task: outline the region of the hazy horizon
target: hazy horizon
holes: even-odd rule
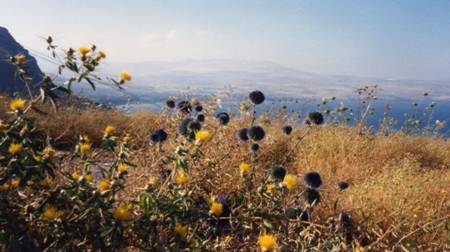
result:
[[[77,47],[94,43],[108,53],[108,64],[119,62],[168,61],[224,59],[255,61],[267,61],[304,71],[323,74],[363,76],[391,79],[450,80],[450,34],[447,30],[450,25],[450,1],[366,1],[362,2],[344,1],[188,1],[135,1],[124,4],[120,1],[60,1],[52,0],[19,2],[0,0],[4,10],[0,18],[0,25],[8,28],[15,38],[26,47],[41,52],[46,48],[40,36],[52,35],[57,43],[65,47]]]

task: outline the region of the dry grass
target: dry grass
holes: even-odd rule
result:
[[[321,173],[325,185],[321,189],[323,200],[313,218],[324,220],[335,214],[336,210],[350,212],[353,216],[367,231],[370,242],[377,248],[399,249],[408,247],[419,249],[434,248],[445,249],[449,242],[450,210],[450,143],[448,139],[436,137],[407,136],[399,133],[388,136],[380,136],[367,133],[360,134],[355,128],[326,126],[312,129],[297,146],[297,139],[305,134],[305,128],[296,128],[291,136],[285,136],[281,130],[282,122],[273,122],[264,126],[268,134],[261,146],[257,169],[265,170],[272,165],[284,162],[288,172],[302,176],[305,172],[313,170]],[[146,185],[149,177],[156,173],[153,165],[162,157],[155,146],[150,146],[148,142],[148,134],[155,129],[162,127],[166,129],[171,137],[175,135],[179,116],[147,112],[125,114],[115,111],[92,109],[80,111],[73,109],[65,109],[59,113],[46,115],[34,114],[39,118],[37,127],[57,142],[66,146],[76,143],[78,135],[87,134],[94,140],[101,138],[103,128],[108,124],[115,125],[122,134],[129,133],[132,139],[136,168],[130,172],[128,191],[130,196],[132,191]],[[212,164],[214,176],[205,180],[201,177],[196,181],[212,195],[229,194],[241,187],[238,165],[248,157],[248,146],[240,143],[236,140],[235,131],[247,122],[247,118],[235,119],[226,127],[218,127],[217,122],[210,118],[204,124],[214,136],[203,148],[206,159],[192,165],[199,167]],[[350,182],[350,188],[344,191],[338,190],[336,184],[343,180]],[[162,151],[167,152],[173,151],[174,137],[163,145]],[[284,155],[295,147],[289,160],[285,160]],[[4,118],[6,112],[0,110],[0,115]]]

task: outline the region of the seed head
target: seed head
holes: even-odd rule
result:
[[[229,123],[230,119],[229,115],[225,112],[222,112],[218,114],[217,113],[216,118],[220,121],[218,122],[222,125],[227,125]]]
[[[316,172],[312,171],[313,172],[309,172],[304,175],[304,180],[307,186],[311,187],[312,188],[317,188],[321,186],[322,184],[322,182],[320,174]]]
[[[250,138],[255,141],[259,141],[263,139],[265,137],[265,133],[264,129],[260,126],[254,126],[250,128],[249,128],[247,133]]]
[[[272,167],[272,175],[275,179],[279,181],[283,181],[285,177],[286,173],[286,169],[282,166],[280,165],[276,165]]]
[[[307,121],[308,124],[321,125],[324,121],[324,119],[322,113],[318,112],[312,112],[310,113],[309,113]]]
[[[282,129],[283,131],[286,135],[290,135],[292,131],[293,127],[292,129],[292,126],[287,125],[286,127],[285,125]]]
[[[246,133],[248,133],[248,129],[246,128],[241,128],[239,131],[238,129],[237,136],[241,141],[245,141],[249,140],[248,134]]]
[[[346,181],[342,181],[338,183],[338,187],[339,189],[344,190],[348,188],[349,186],[349,185]]]
[[[265,98],[264,94],[261,91],[257,90],[256,91],[252,91],[249,95],[249,97],[250,101],[256,105],[260,104],[264,102]]]
[[[183,113],[188,114],[192,111],[192,107],[190,103],[188,102],[190,101],[180,101],[177,105],[178,110],[182,112]]]
[[[167,100],[166,102],[166,106],[170,108],[174,108],[175,106],[175,101],[173,100]]]
[[[320,194],[317,190],[307,187],[309,188],[306,188],[303,194],[304,198],[307,203],[312,204],[315,202],[315,204],[319,203],[321,198],[320,195]]]

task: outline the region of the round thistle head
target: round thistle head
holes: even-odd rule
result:
[[[229,123],[230,119],[229,114],[225,112],[222,112],[218,114],[217,113],[216,118],[220,121],[218,122],[222,125],[227,125]]]
[[[322,180],[320,174],[316,172],[312,171],[313,172],[309,172],[304,175],[304,180],[307,186],[308,186],[312,188],[317,188],[321,186],[322,184]]]
[[[348,188],[349,186],[348,182],[344,181],[342,181],[338,183],[338,188],[342,190],[344,190]]]
[[[256,91],[252,91],[249,95],[249,98],[252,103],[256,105],[260,104],[264,102],[265,98],[264,94],[261,91],[257,90]]]
[[[238,129],[237,136],[241,141],[247,141],[249,140],[248,133],[248,129],[246,128],[241,128],[239,131]]]
[[[283,181],[285,177],[286,173],[286,169],[283,166],[279,165],[274,165],[271,170],[273,178],[277,180],[278,181]]]
[[[315,204],[317,204],[319,203],[321,198],[320,194],[317,190],[310,188],[306,188],[306,189],[303,194],[305,201],[309,204],[313,204],[315,201]]]
[[[156,143],[161,143],[165,141],[167,139],[168,135],[163,129],[158,129],[151,133],[149,137],[151,142]]]
[[[309,221],[309,214],[307,211],[307,210],[302,209],[300,206],[296,205],[291,205],[293,206],[289,206],[286,210],[286,216],[290,219],[299,219],[302,221]]]
[[[173,100],[167,100],[166,102],[166,106],[170,108],[175,108],[175,101]]]
[[[202,114],[198,114],[196,118],[198,120],[196,121],[203,122],[205,121],[205,116]]]
[[[192,107],[189,101],[180,101],[177,105],[178,110],[182,112],[183,113],[188,114],[192,111]]]
[[[178,133],[180,134],[190,141],[195,140],[195,132],[199,131],[201,129],[201,125],[199,121],[192,119],[194,118],[188,117],[184,119],[177,128]]]
[[[283,132],[287,135],[290,135],[293,129],[292,126],[287,125],[282,128]]]
[[[260,147],[259,144],[255,143],[252,143],[250,147],[251,151],[256,152],[258,151]]]
[[[345,212],[341,212],[339,215],[339,221],[342,227],[345,228],[349,228],[352,224],[352,219],[351,215]]]
[[[259,141],[263,139],[265,137],[265,133],[264,129],[260,126],[254,126],[250,128],[249,128],[247,133],[250,138],[255,141]]]
[[[308,118],[306,122],[307,122],[307,124],[321,125],[324,121],[324,119],[322,113],[318,112],[311,112],[310,114],[309,112]]]
[[[198,105],[194,107],[194,108],[196,112],[200,112],[203,111],[203,106],[202,105]]]

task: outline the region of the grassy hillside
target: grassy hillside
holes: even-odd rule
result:
[[[127,161],[137,167],[129,166],[123,184],[114,194],[110,211],[121,202],[135,202],[130,209],[132,217],[120,222],[121,234],[115,237],[121,243],[111,242],[110,247],[134,250],[155,249],[153,250],[192,248],[211,250],[258,250],[258,236],[265,233],[277,237],[275,250],[338,250],[377,251],[385,249],[403,251],[448,250],[450,217],[449,213],[450,195],[450,141],[439,137],[413,136],[398,132],[387,136],[369,133],[359,128],[340,125],[298,125],[289,136],[282,131],[286,119],[265,120],[257,117],[253,124],[262,126],[266,134],[257,152],[249,151],[249,141],[241,141],[235,136],[238,130],[251,124],[253,119],[250,115],[232,116],[228,125],[221,125],[212,113],[211,107],[206,105],[202,113],[207,117],[201,128],[209,133],[208,139],[203,141],[187,141],[176,129],[187,115],[167,108],[162,113],[142,112],[127,114],[113,110],[65,108],[56,113],[46,106],[37,106],[41,112],[29,111],[29,116],[36,119],[36,128],[32,136],[47,140],[57,151],[52,158],[56,171],[56,177],[48,188],[35,190],[51,190],[59,187],[76,171],[80,175],[89,171],[94,173],[93,190],[98,190],[95,185],[104,177],[114,180],[118,178],[99,173],[100,169],[114,167],[115,155],[107,152],[102,144],[109,139],[104,130],[109,125],[115,128],[112,141],[119,141],[125,137],[128,144]],[[149,201],[167,201],[167,206],[184,200],[189,213],[169,211],[151,204],[155,209],[146,218],[155,221],[148,225],[160,234],[144,242],[135,232],[146,228],[138,226],[145,212],[142,205],[134,201],[141,192],[166,196]],[[210,199],[218,195],[225,198],[231,210],[230,225],[219,230],[217,216],[208,212]],[[320,202],[309,204],[303,197],[307,186],[302,177],[309,171],[319,172],[323,184],[317,190],[320,194]],[[272,171],[273,165],[282,165],[289,174],[295,175],[298,181],[293,189],[286,189],[286,181],[268,191],[268,185],[277,184]],[[87,157],[73,154],[81,136],[89,136],[92,147]],[[300,217],[288,218],[286,212],[293,204],[307,210],[310,218],[302,222]],[[162,127],[169,136],[163,143],[151,143],[149,134]],[[12,121],[7,98],[3,98],[1,116],[3,122]],[[27,205],[43,196],[23,186],[16,190],[30,196]],[[44,219],[39,225],[29,225],[29,229],[35,232],[48,232],[45,225],[57,225]],[[181,161],[186,163],[187,184],[177,182]],[[204,222],[191,219],[195,212],[205,208]],[[242,175],[240,168],[241,163],[248,163],[251,167],[250,175]],[[188,202],[202,196],[200,206],[191,206]],[[337,188],[340,181],[348,182],[349,188],[342,190]],[[81,248],[97,247],[87,238],[87,242]],[[187,228],[186,232],[177,230],[176,224],[180,223]],[[57,223],[70,219],[69,216],[60,217]],[[180,148],[189,154],[180,155]],[[35,210],[37,219],[42,211]],[[162,218],[160,223],[153,218]],[[41,246],[52,245],[44,242]]]

